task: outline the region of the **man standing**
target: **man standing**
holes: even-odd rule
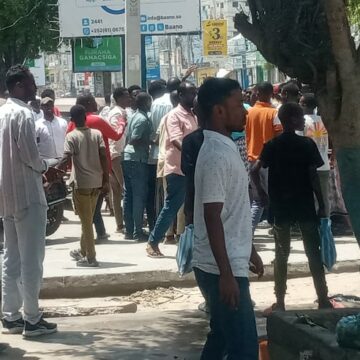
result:
[[[124,208],[124,216],[126,232],[125,239],[133,239],[136,241],[146,241],[146,237],[142,230],[143,226],[144,212],[147,194],[148,174],[148,167],[149,149],[152,130],[152,124],[147,114],[150,110],[152,101],[151,96],[146,93],[139,93],[136,98],[136,103],[137,111],[130,120],[127,132],[126,140],[127,144],[124,150],[123,161],[122,165],[125,185]]]
[[[38,147],[40,155],[43,159],[61,159],[63,155],[65,138],[68,124],[67,124],[66,120],[63,119],[54,115],[54,102],[51,98],[48,97],[41,99],[41,109],[43,113],[43,118],[37,120],[35,124],[36,130],[36,135]]]
[[[119,141],[109,140],[112,168],[110,175],[110,181],[112,193],[112,199],[117,228],[116,232],[120,233],[123,229],[123,210],[121,202],[123,198],[124,182],[121,161],[122,154],[124,150],[126,142],[125,134]],[[130,104],[130,96],[128,90],[125,88],[116,88],[113,94],[113,98],[116,104],[110,112],[108,116],[108,121],[114,130],[119,133],[124,133],[127,125],[127,118],[126,109]]]
[[[86,126],[89,128],[98,130],[102,133],[104,140],[105,144],[109,170],[111,170],[111,158],[109,144],[109,139],[117,141],[120,140],[124,133],[124,129],[120,129],[118,133],[103,119],[94,113],[98,111],[98,106],[95,99],[93,95],[87,95],[85,96],[81,96],[77,98],[77,105],[81,105],[85,107],[86,111]],[[97,240],[102,241],[107,240],[109,236],[106,232],[105,227],[101,213],[102,204],[103,204],[104,195],[100,193],[94,215],[94,223],[97,235]],[[72,121],[68,127],[68,132],[69,132],[75,129],[75,125]]]
[[[199,153],[195,173],[194,229],[195,233],[193,266],[198,284],[210,307],[210,330],[201,358],[203,360],[222,360],[226,354],[230,360],[239,359],[258,360],[258,342],[255,318],[250,295],[248,275],[250,260],[255,266],[255,272],[262,276],[263,268],[261,261],[252,245],[252,238],[250,204],[248,190],[248,175],[237,148],[230,136],[233,131],[243,131],[247,112],[243,105],[243,97],[239,83],[233,80],[212,78],[205,81],[199,91],[198,100],[200,108],[206,122],[206,130],[204,130],[204,142]]]
[[[247,143],[248,159],[250,163],[250,176],[251,174],[251,170],[259,157],[263,148],[264,144],[278,135],[281,134],[282,130],[281,124],[277,116],[277,110],[272,106],[271,101],[273,94],[273,85],[267,82],[257,84],[257,96],[258,100],[252,108],[248,110],[248,116],[246,126],[246,139]],[[251,186],[253,199],[251,208],[253,233],[255,232],[256,227],[260,221],[264,210],[264,205],[253,179],[251,175]],[[267,191],[267,179],[268,177],[267,170],[263,169],[261,172],[261,182],[265,191]]]
[[[159,89],[156,94],[161,96],[154,99],[151,110],[151,119],[153,127],[153,140],[157,140],[152,143],[150,148],[149,163],[149,184],[147,206],[147,213],[150,231],[154,229],[156,217],[156,189],[157,167],[159,156],[159,136],[157,136],[161,121],[173,108],[173,106],[170,96],[171,92],[179,89],[180,81],[176,78],[171,80],[169,80],[165,88],[163,88],[163,92],[161,95],[161,82],[157,83]],[[162,186],[162,182],[158,187]]]
[[[196,117],[192,111],[194,100],[196,96],[196,87],[187,81],[180,84],[179,93],[179,105],[169,113],[165,123],[166,137],[165,163],[164,170],[164,174],[167,184],[167,194],[164,206],[158,218],[154,229],[150,234],[147,249],[148,256],[153,257],[159,257],[163,256],[159,248],[159,243],[163,238],[170,225],[174,220],[185,199],[186,180],[181,170],[181,160],[182,140],[189,134],[196,130],[198,126]]]
[[[319,217],[324,217],[324,206],[317,169],[325,165],[314,141],[306,137],[298,136],[295,132],[304,130],[304,118],[303,111],[299,105],[294,103],[288,103],[283,105],[279,111],[279,117],[283,126],[284,133],[265,144],[264,148],[254,170],[254,177],[259,171],[260,167],[269,168],[269,189],[270,203],[274,216],[275,254],[274,272],[276,301],[266,313],[276,310],[285,311],[285,300],[287,276],[287,265],[291,243],[290,230],[293,223],[297,223],[301,231],[305,250],[318,298],[319,308],[331,308],[331,304],[328,299],[328,291],[325,276],[324,268],[322,264],[320,248]],[[319,203],[319,211],[317,215],[315,208],[314,193]]]
[[[104,194],[109,191],[109,174],[105,144],[101,132],[97,130],[89,128],[85,126],[86,118],[86,112],[84,107],[80,105],[76,105],[70,110],[71,120],[77,128],[66,136],[64,154],[58,168],[66,168],[71,159],[72,161],[72,178],[74,182],[74,189],[73,198],[76,211],[80,218],[82,227],[82,232],[80,244],[81,250],[76,250],[71,252],[71,256],[77,260],[77,266],[84,267],[98,267],[99,265],[96,259],[95,244],[93,229],[92,224],[97,201],[100,191]]]
[[[2,296],[3,332],[12,334],[23,333],[25,337],[30,337],[57,332],[57,324],[51,324],[45,321],[39,309],[38,300],[43,273],[43,263],[45,252],[45,238],[47,205],[42,182],[44,172],[48,182],[53,181],[59,172],[52,168],[48,169],[46,162],[40,158],[36,143],[34,118],[30,107],[26,104],[34,99],[37,90],[33,76],[25,66],[17,65],[10,68],[6,76],[6,83],[10,96],[5,105],[0,108],[0,217],[3,217],[5,240],[2,279]],[[23,307],[23,316],[19,310]]]
[[[329,139],[327,130],[320,116],[314,114],[318,105],[314,94],[310,93],[303,95],[300,100],[300,106],[303,108],[305,116],[305,124],[304,135],[312,139],[316,144],[321,155],[324,165],[317,169],[324,202],[324,209],[326,217],[330,219],[330,205],[329,192],[330,184],[329,186],[330,174],[329,147]]]

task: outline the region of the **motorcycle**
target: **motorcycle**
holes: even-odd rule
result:
[[[62,178],[44,187],[48,208],[47,215],[46,236],[50,236],[56,232],[60,226],[63,218],[64,213],[65,203],[67,199],[68,192],[65,180]]]

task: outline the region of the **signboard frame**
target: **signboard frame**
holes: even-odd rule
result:
[[[202,21],[203,50],[203,56],[228,56],[228,41],[227,37],[228,33],[228,24],[226,19],[213,19]]]

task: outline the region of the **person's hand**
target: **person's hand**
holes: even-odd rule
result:
[[[187,70],[184,76],[185,79],[189,77],[197,68],[197,65],[193,65],[188,69]]]
[[[250,261],[250,271],[254,273],[255,274],[257,274],[259,279],[263,277],[264,273],[264,267],[263,262],[259,254],[255,251],[253,251]]]
[[[109,182],[104,182],[102,187],[101,189],[101,193],[105,195],[109,193],[110,191],[110,187]]]
[[[320,219],[327,218],[326,212],[324,207],[319,207],[318,214],[318,216]]]
[[[234,276],[232,275],[220,275],[219,285],[220,291],[220,300],[231,309],[233,310],[237,310],[240,300],[240,291],[239,286]]]
[[[65,172],[61,170],[54,167],[49,167],[44,176],[46,180],[46,182],[50,182],[49,183],[56,181],[60,179],[64,176]]]

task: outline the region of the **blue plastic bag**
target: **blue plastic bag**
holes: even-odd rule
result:
[[[326,268],[330,271],[336,263],[337,255],[335,244],[331,229],[331,220],[328,218],[323,218],[320,225],[321,247],[321,251],[322,261]]]
[[[185,228],[184,232],[181,236],[179,242],[176,258],[179,272],[180,276],[184,276],[184,275],[192,272],[193,245],[194,243],[194,225],[190,225]]]
[[[355,315],[342,318],[338,323],[336,328],[337,340],[340,346],[346,348],[360,349],[360,314]]]

